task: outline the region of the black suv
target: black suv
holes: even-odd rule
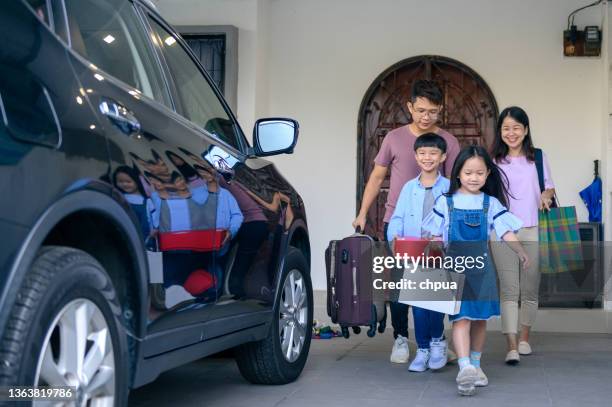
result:
[[[222,96],[180,36],[143,0],[13,0],[0,2],[0,145],[0,268],[0,386],[74,386],[79,402],[95,401],[103,405],[126,405],[128,390],[151,382],[163,371],[232,347],[242,376],[253,383],[282,384],[296,380],[303,368],[309,352],[313,305],[310,271],[310,245],[303,202],[297,193],[264,156],[293,152],[298,136],[298,123],[291,119],[271,118],[256,121],[251,147]]]

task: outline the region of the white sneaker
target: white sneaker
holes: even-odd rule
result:
[[[515,350],[510,350],[507,354],[505,359],[505,363],[509,365],[516,365],[520,362],[520,358],[519,353]]]
[[[474,384],[475,384],[476,387],[484,387],[488,385],[488,378],[480,367],[477,368],[477,370],[478,376]]]
[[[408,339],[400,335],[399,334],[395,340],[390,358],[391,363],[407,363],[409,360],[409,354]]]
[[[478,378],[478,371],[473,365],[469,365],[464,368],[460,370],[456,378],[456,381],[459,394],[467,396],[472,396],[475,392],[475,383]]]
[[[529,343],[525,341],[520,341],[518,345],[518,351],[520,355],[530,355],[532,352],[532,350]]]
[[[415,358],[410,365],[408,370],[414,372],[423,372],[427,370],[428,362],[430,359],[430,349],[417,349]]]
[[[192,300],[196,298],[190,294],[182,285],[173,285],[165,289],[165,305],[167,309],[169,309],[182,302]]]
[[[438,341],[430,341],[430,346],[431,352],[428,364],[428,367],[433,370],[441,369],[443,367],[447,364],[447,344],[446,340],[442,340]]]

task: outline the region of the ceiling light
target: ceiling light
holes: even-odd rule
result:
[[[166,38],[164,42],[169,46],[172,46],[175,42],[176,44],[176,40],[172,37],[170,36]]]
[[[115,38],[111,35],[110,34],[103,38],[103,39],[106,43],[110,44],[115,41]]]

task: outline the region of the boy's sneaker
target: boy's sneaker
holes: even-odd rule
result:
[[[488,385],[488,379],[484,372],[483,372],[482,368],[478,367],[477,370],[478,375],[477,379],[474,383],[476,387],[484,387]]]
[[[409,360],[409,354],[408,339],[400,335],[399,334],[395,340],[390,358],[391,363],[407,363]]]
[[[423,372],[427,370],[428,362],[430,359],[430,349],[417,349],[415,358],[410,365],[408,370],[414,372]]]
[[[469,365],[464,368],[460,370],[456,378],[456,381],[459,394],[466,396],[472,396],[475,392],[475,383],[478,378],[478,371],[473,365]]]
[[[435,370],[439,369],[443,367],[447,364],[447,344],[446,340],[441,340],[437,341],[433,340],[430,343],[430,347],[431,351],[428,366],[430,369]]]
[[[529,343],[525,341],[520,341],[518,345],[518,351],[520,355],[529,355],[533,352]]]

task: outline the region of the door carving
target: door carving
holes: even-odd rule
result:
[[[489,148],[493,139],[495,122],[498,115],[498,107],[492,92],[483,79],[473,70],[460,62],[449,58],[438,56],[424,55],[403,60],[389,68],[376,78],[366,93],[361,105],[358,122],[358,163],[357,186],[357,211],[360,206],[364,188],[374,165],[374,159],[386,134],[393,129],[411,123],[411,117],[406,105],[409,100],[412,83],[418,79],[426,79],[436,81],[442,88],[444,95],[444,109],[439,119],[438,125],[455,135],[462,146],[476,144]],[[384,210],[389,187],[389,172],[375,201],[368,214],[365,233],[382,238]]]

